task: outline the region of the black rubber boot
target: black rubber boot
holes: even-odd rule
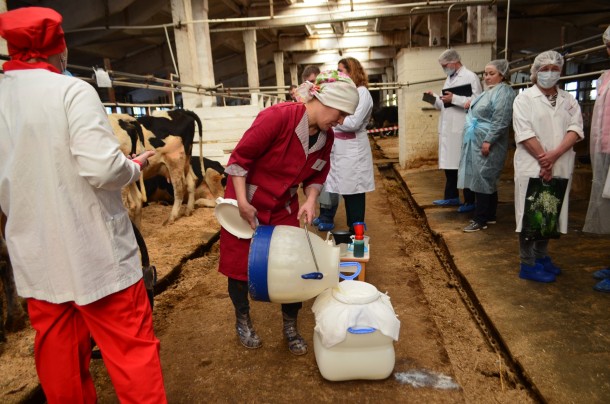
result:
[[[260,338],[256,333],[253,327],[249,314],[236,313],[236,331],[241,344],[247,348],[252,349],[260,348],[262,346],[262,342]]]
[[[288,347],[291,353],[295,355],[303,355],[307,353],[307,344],[298,332],[297,327],[297,318],[288,316],[287,314],[283,313],[283,332],[286,339],[288,343]]]

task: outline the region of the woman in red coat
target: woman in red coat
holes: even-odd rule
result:
[[[304,218],[310,225],[315,215],[315,204],[330,167],[330,153],[334,138],[331,127],[342,123],[344,118],[354,112],[358,102],[358,93],[354,84],[348,76],[336,71],[320,73],[315,83],[304,83],[298,90],[305,103],[280,103],[261,111],[232,153],[225,172],[230,175],[224,197],[237,200],[241,217],[248,221],[254,230],[257,224],[299,226],[299,219]],[[219,271],[228,277],[228,290],[236,312],[236,330],[241,343],[248,348],[258,348],[263,345],[252,326],[249,313],[247,264],[250,240],[236,238],[222,227],[220,238],[220,256]],[[303,303],[282,304],[284,331],[289,350],[294,354],[301,355],[307,353],[307,344],[297,331],[296,324],[297,314]],[[297,192],[301,183],[307,200],[299,207]]]

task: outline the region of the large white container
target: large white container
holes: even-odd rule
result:
[[[394,340],[398,339],[400,324],[389,301],[389,297],[381,293],[372,285],[365,282],[346,280],[331,290],[327,290],[318,296],[312,308],[315,314],[316,322],[313,339],[315,356],[321,374],[326,380],[337,381],[364,379],[373,380],[384,379],[391,375],[395,362]]]
[[[249,292],[254,300],[281,303],[292,303],[305,301],[318,295],[324,290],[335,287],[339,283],[340,273],[340,248],[328,243],[315,234],[309,233],[310,247],[305,229],[297,227],[280,225],[276,226],[259,225],[256,229],[252,238],[249,255],[248,264]],[[312,248],[315,255],[315,262],[312,252]]]
[[[390,376],[393,370],[395,362],[395,353],[392,338],[383,335],[380,331],[373,328],[355,328],[349,331],[344,341],[330,348],[326,348],[322,343],[319,332],[314,331],[314,350],[316,359],[321,375],[329,381],[340,381],[361,379],[374,380],[384,379]]]

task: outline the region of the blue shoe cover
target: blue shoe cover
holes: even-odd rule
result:
[[[555,275],[544,270],[543,265],[538,263],[533,266],[521,263],[519,277],[522,279],[530,280],[538,282],[547,283],[555,281]]]
[[[312,224],[314,226],[318,226],[320,223],[320,219],[321,218],[317,217],[313,219]]]
[[[608,279],[610,278],[610,268],[606,268],[593,272],[592,277],[599,280]]]
[[[610,278],[606,278],[597,283],[593,288],[596,291],[601,292],[610,293]]]
[[[550,273],[554,275],[558,275],[562,273],[561,269],[554,264],[549,256],[545,256],[544,258],[536,259],[536,264],[541,264],[544,268],[545,271]]]
[[[460,204],[460,199],[458,198],[451,198],[453,199],[449,199],[437,200],[433,201],[434,206],[435,205],[444,206],[459,206]]]
[[[461,205],[460,205],[458,209],[456,210],[460,213],[466,213],[471,212],[475,210],[475,204],[471,204],[465,203]]]
[[[321,222],[320,224],[319,222],[318,229],[320,231],[331,231],[335,227],[333,223],[327,223]]]

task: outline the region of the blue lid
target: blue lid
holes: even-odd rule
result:
[[[271,239],[275,226],[259,225],[253,234],[249,252],[248,263],[248,272],[249,292],[253,300],[270,302],[268,290],[267,274],[268,272],[268,259]]]

